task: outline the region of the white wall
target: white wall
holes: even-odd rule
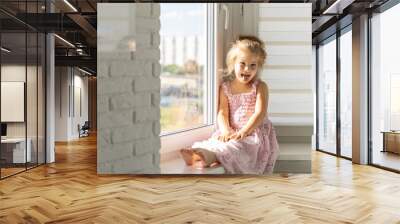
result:
[[[25,78],[26,74],[30,75],[34,74],[36,77],[36,67],[30,66],[25,67],[25,65],[1,65],[1,81],[11,81],[26,82]],[[28,93],[27,106],[31,106],[31,109],[28,110],[27,117],[29,123],[28,128],[28,135],[34,131],[32,130],[36,130],[36,118],[37,120],[36,113],[32,113],[32,108],[34,109],[37,107],[36,102],[36,87],[34,89],[30,88],[27,89]],[[25,137],[25,130],[26,122],[7,122],[7,137]],[[32,77],[28,77],[30,84],[36,85],[36,81],[31,81]],[[32,102],[35,102],[32,106],[28,104]],[[2,110],[6,110],[8,108],[1,108]],[[35,121],[33,125],[32,121]]]
[[[229,48],[230,42],[239,35],[254,35],[263,40],[266,46],[267,56],[265,69],[261,72],[260,76],[269,86],[270,92],[269,113],[269,117],[275,125],[290,125],[313,126],[314,111],[314,99],[313,93],[315,84],[313,74],[313,65],[311,39],[311,4],[250,3],[242,4],[236,3],[226,4],[230,10],[230,21],[228,29],[225,33],[221,34],[224,21],[224,12],[220,9],[219,24],[218,41],[223,43],[222,57],[219,66],[220,68],[222,63],[225,67],[224,56]],[[241,10],[243,4],[243,16]]]
[[[98,67],[98,87],[97,91],[98,121],[98,138],[97,169],[98,173],[105,174],[137,173],[141,174],[148,173],[160,173],[159,165],[160,161],[160,77],[160,51],[159,46],[160,40],[159,36],[160,26],[160,5],[155,3],[120,4],[102,3],[98,5]],[[133,58],[128,46],[129,42],[136,40],[136,50]]]
[[[217,31],[216,36],[217,40],[216,49],[216,59],[217,73],[219,78],[223,77],[221,72],[220,74],[221,69],[227,68],[225,60],[227,53],[231,47],[231,43],[240,35],[244,34],[243,29],[243,25],[245,16],[243,15],[241,10],[243,4],[239,3],[225,3],[221,4],[218,4],[217,11],[218,9],[217,24]],[[229,15],[228,20],[227,27],[225,27],[226,18],[226,13],[222,6],[225,5],[229,11],[228,14]],[[256,5],[254,4],[244,4],[244,6],[249,5]]]
[[[21,81],[25,82],[25,76],[26,72],[25,69],[26,69],[25,65],[2,65],[1,68],[1,77],[2,81]],[[33,68],[28,66],[28,69],[32,69]]]
[[[11,138],[15,137],[19,138],[27,136],[31,144],[29,147],[31,148],[33,161],[36,161],[36,156],[38,152],[39,163],[44,163],[44,135],[45,133],[44,128],[45,122],[44,111],[44,102],[45,98],[44,93],[44,75],[41,67],[33,66],[28,65],[28,66],[17,64],[3,64],[1,67],[1,81],[4,82],[23,82],[26,86],[26,98],[19,109],[19,113],[26,114],[26,118],[21,122],[7,122],[7,137]],[[13,109],[3,107],[1,110],[4,111]],[[2,98],[7,98],[7,95],[2,95]],[[16,111],[7,111],[13,113],[17,113]],[[22,90],[21,94],[25,94]]]
[[[56,67],[55,70],[55,141],[68,141],[68,125],[67,121],[69,116],[68,111],[69,106],[68,99],[69,101],[68,88],[69,82],[68,69],[67,67]]]
[[[298,125],[313,126],[313,111],[314,107],[313,102],[312,67],[311,28],[311,4],[265,4],[261,3],[259,9],[259,18],[258,35],[265,42],[268,55],[265,68],[261,75],[262,79],[268,83],[270,91],[269,116],[272,122],[276,125]]]
[[[71,98],[75,101],[71,104],[75,107],[71,109],[75,112],[72,113],[71,126],[72,128],[70,133],[74,139],[79,137],[78,128],[77,130],[78,123],[81,127],[85,122],[86,121],[88,121],[88,77],[86,76],[81,76],[82,73],[75,69],[74,74],[75,72],[73,86],[74,84],[74,90],[73,94],[76,94]],[[77,90],[80,90],[80,99],[77,97],[79,96]],[[76,106],[81,107],[81,112],[80,112],[78,107]],[[79,100],[81,101],[79,106]]]
[[[84,122],[88,120],[88,78],[75,68],[67,67],[56,67],[55,74],[55,114],[55,141],[67,141],[79,138],[78,128],[78,124],[83,125]],[[77,94],[76,88],[81,89],[81,94],[82,116],[76,108],[77,100]]]
[[[33,67],[30,67],[26,68],[25,65],[2,65],[1,68],[1,81],[15,81],[24,82],[26,83],[25,77],[26,73],[26,69],[27,69],[31,71]],[[25,122],[8,122],[7,125],[7,136],[10,137],[24,137],[25,135]],[[1,108],[1,110],[6,110],[6,108]],[[28,72],[28,74],[31,74],[31,72]],[[2,98],[4,97],[3,95]]]

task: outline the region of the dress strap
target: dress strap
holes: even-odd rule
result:
[[[252,91],[256,93],[257,89],[257,86],[259,82],[259,79],[257,78],[253,81],[252,86]]]
[[[229,81],[224,81],[221,85],[224,93],[225,93],[226,96],[231,96],[230,85]]]

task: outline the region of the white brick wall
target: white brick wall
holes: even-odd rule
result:
[[[159,19],[160,11],[159,4],[139,3],[135,4],[109,3],[98,4],[98,109],[98,160],[97,169],[99,174],[120,174],[129,173],[133,174],[160,173],[159,164],[160,136],[160,92],[160,64],[159,37],[160,23]],[[136,51],[132,60],[127,42],[133,38],[136,42]]]

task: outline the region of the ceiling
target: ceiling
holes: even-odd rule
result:
[[[2,45],[14,50],[2,59],[15,63],[26,55],[29,63],[29,59],[35,57],[36,50],[44,49],[44,45],[36,42],[36,32],[53,32],[58,35],[55,38],[55,60],[56,66],[77,66],[95,75],[97,63],[96,59],[97,37],[96,33],[97,23],[97,0],[69,0],[71,7],[62,0],[47,0],[48,4],[46,9],[46,1],[29,0],[25,1],[11,0],[0,0],[0,18],[2,34]],[[25,29],[28,28],[27,41],[25,38]],[[34,34],[28,35],[31,30]],[[62,40],[68,40],[69,44]],[[51,9],[52,13],[48,13]]]
[[[69,0],[66,2],[63,0],[47,0],[48,4],[46,9],[46,0],[1,0],[0,5],[0,15],[1,29],[4,34],[2,36],[2,43],[4,47],[6,42],[15,49],[17,54],[19,48],[21,54],[25,53],[23,48],[17,46],[24,46],[25,40],[24,38],[25,28],[32,31],[49,32],[55,32],[60,38],[55,38],[56,66],[78,66],[96,74],[97,36],[96,32],[97,26],[97,3],[114,2],[136,2],[127,0]],[[347,21],[351,24],[351,17],[356,16],[366,10],[376,8],[389,0],[340,0],[339,4],[335,4],[335,0],[270,0],[268,1],[236,1],[240,2],[301,3],[312,3],[313,43],[320,41],[335,32],[338,20]],[[33,35],[28,39],[27,52],[33,52],[37,45]],[[346,22],[342,22],[340,26],[346,26]],[[135,1],[138,2],[157,2],[155,1]],[[39,42],[39,50],[43,47]],[[61,39],[67,40],[70,44],[67,43]],[[52,13],[48,13],[52,7]]]

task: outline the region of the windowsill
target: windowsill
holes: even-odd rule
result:
[[[161,143],[160,158],[161,162],[165,162],[179,158],[179,151],[181,148],[190,147],[194,142],[208,139],[212,134],[214,130],[214,125],[206,126],[185,131],[167,135],[161,136]]]
[[[311,143],[282,143],[279,145],[280,151],[274,170],[274,173],[311,173]],[[224,168],[220,166],[212,168],[198,169],[186,165],[181,157],[179,153],[170,152],[172,153],[166,153],[175,155],[166,160],[160,162],[161,174],[224,174],[225,172]]]
[[[212,125],[201,125],[203,126],[199,126],[191,128],[183,129],[176,131],[172,132],[168,132],[162,133],[160,135],[161,138],[174,135],[186,132],[192,131],[203,128],[211,126],[214,126]]]

